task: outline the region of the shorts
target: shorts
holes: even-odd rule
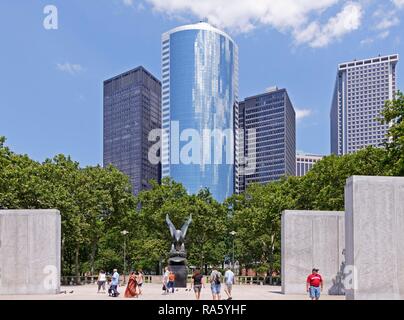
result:
[[[211,288],[212,294],[220,294],[221,288],[221,284],[211,284]]]
[[[226,283],[227,290],[229,291],[233,290],[232,289],[233,284],[231,283]]]
[[[321,292],[320,287],[317,287],[311,286],[309,290],[310,296],[312,299],[315,298],[317,299],[321,297],[320,296]]]
[[[194,285],[193,288],[195,293],[200,293],[202,288],[202,285]]]
[[[106,281],[99,281],[97,282],[98,288],[99,291],[102,287],[104,291],[105,289],[105,285]]]

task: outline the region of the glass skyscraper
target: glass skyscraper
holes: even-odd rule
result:
[[[132,190],[135,195],[141,191],[150,187],[149,181],[153,179],[160,183],[160,173],[161,167],[159,163],[155,164],[149,161],[148,153],[154,142],[150,142],[148,138],[151,130],[160,130],[161,126],[161,82],[141,66],[132,70],[116,76],[104,82],[104,128],[103,132],[104,138],[103,159],[104,165],[112,164],[129,177],[132,186]]]
[[[252,183],[260,183],[264,184],[269,182],[278,180],[284,176],[294,176],[296,171],[296,127],[295,112],[286,89],[279,89],[275,87],[266,93],[255,96],[249,97],[239,104],[238,117],[239,138],[238,169],[236,191],[238,193],[244,192],[248,185]]]
[[[238,49],[236,44],[227,34],[207,23],[200,23],[182,26],[171,30],[163,34],[162,39],[162,125],[163,129],[162,142],[162,177],[170,177],[184,185],[189,193],[196,193],[203,188],[208,188],[216,200],[222,201],[233,193],[234,189],[234,113],[237,107],[238,93]]]
[[[383,109],[386,101],[394,98],[396,90],[396,66],[400,57],[396,54],[394,55],[376,57],[363,60],[356,60],[349,62],[339,64],[337,74],[330,115],[331,129],[331,151],[333,154],[342,155],[355,152],[368,146],[380,147],[385,140],[389,124],[383,124],[379,121],[380,113]]]

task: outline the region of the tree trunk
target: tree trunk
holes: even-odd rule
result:
[[[63,276],[64,264],[64,238],[62,238],[61,245],[61,265],[60,276]]]
[[[273,257],[274,255],[274,251],[275,235],[272,235],[271,238],[271,242],[269,256],[269,277],[270,285],[272,285],[273,278],[272,275],[274,267],[274,261]]]
[[[95,265],[94,267],[95,262],[95,258],[97,245],[97,239],[94,239],[92,245],[91,257],[90,258],[91,275],[92,275],[96,274],[94,272]]]
[[[79,254],[80,246],[78,243],[75,250],[75,271],[76,281],[78,285],[79,283],[80,272],[79,259]]]
[[[162,274],[161,265],[162,264],[161,261],[160,261],[156,263],[155,268],[156,275],[160,275]]]

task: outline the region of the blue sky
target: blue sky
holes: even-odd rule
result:
[[[358,0],[354,1],[332,0],[231,0],[46,0],[1,0],[0,8],[0,134],[7,137],[9,146],[18,153],[25,153],[39,161],[59,153],[69,154],[84,166],[102,163],[102,81],[141,64],[160,79],[160,41],[162,33],[178,25],[195,22],[204,18],[228,32],[239,45],[240,65],[240,98],[261,93],[268,87],[275,86],[286,88],[299,115],[297,135],[297,149],[308,153],[329,154],[329,112],[337,64],[349,60],[403,52],[404,0]],[[58,30],[46,30],[42,24],[46,16],[43,12],[45,5],[55,5],[58,10]],[[398,62],[399,88],[403,89],[404,62]]]

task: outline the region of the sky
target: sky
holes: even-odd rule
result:
[[[177,26],[206,20],[230,34],[239,46],[239,66],[240,70],[239,93],[241,99],[264,92],[267,88],[275,86],[287,89],[297,114],[297,148],[300,153],[330,154],[329,113],[338,63],[394,53],[404,54],[404,0],[205,0],[0,0],[0,135],[6,136],[8,146],[17,153],[27,154],[35,160],[42,161],[61,153],[71,156],[83,166],[102,164],[102,131],[103,123],[102,86],[105,79],[142,65],[161,80],[161,34]],[[57,8],[57,29],[49,29],[49,22],[55,28],[56,20],[49,20],[48,4]],[[398,87],[403,90],[404,62],[398,62]]]

